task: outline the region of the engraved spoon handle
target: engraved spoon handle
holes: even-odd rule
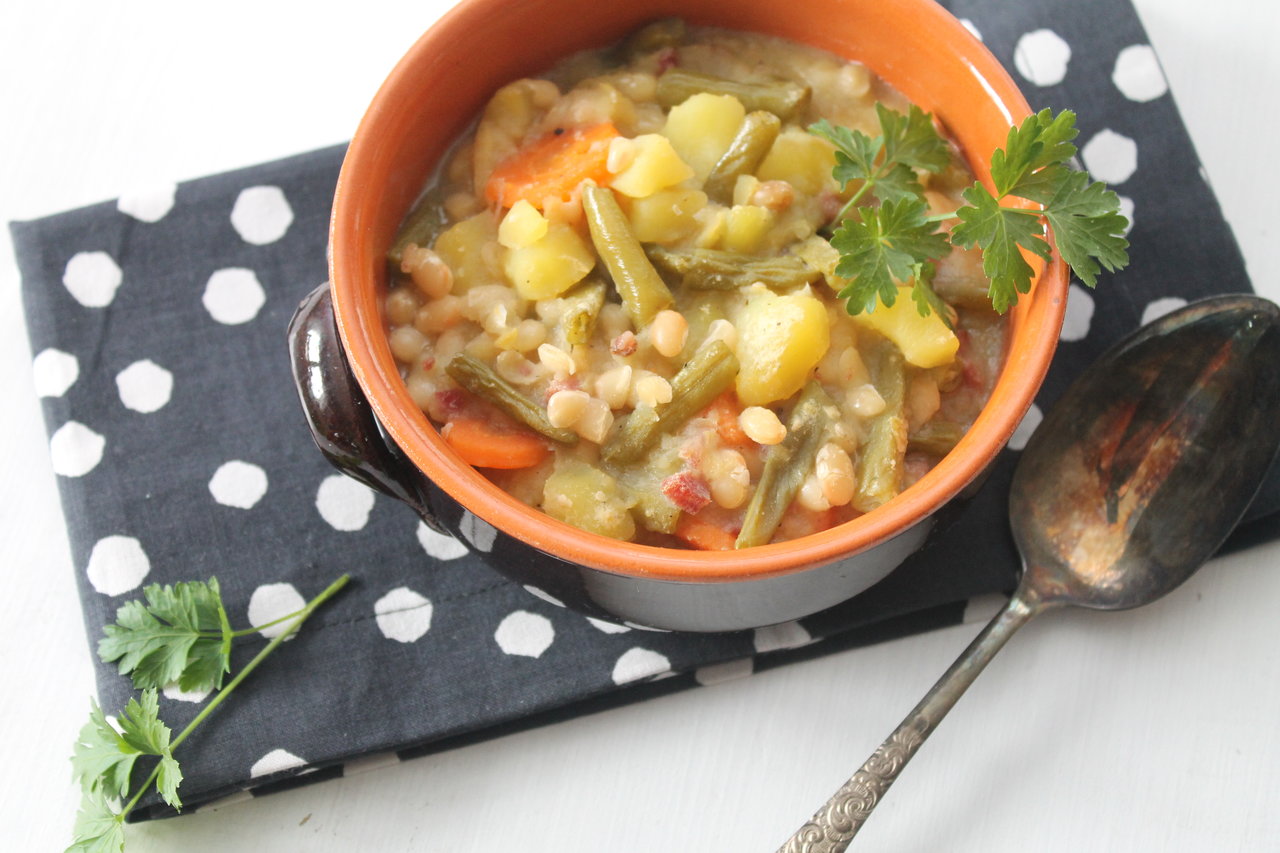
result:
[[[1042,606],[1033,599],[1029,601],[1019,592],[982,631],[895,730],[851,778],[810,819],[778,849],[778,853],[838,853],[844,851],[908,761],[1013,633],[1039,612]]]

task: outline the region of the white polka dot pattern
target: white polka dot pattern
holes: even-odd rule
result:
[[[430,630],[433,613],[433,605],[428,599],[408,587],[399,587],[390,591],[375,602],[374,609],[377,627],[386,638],[403,643],[411,643],[423,637]]]
[[[1080,285],[1073,283],[1069,289],[1067,306],[1062,327],[1060,333],[1060,341],[1079,341],[1084,339],[1089,333],[1095,309],[1095,301],[1091,294]]]
[[[173,182],[140,188],[122,195],[117,202],[117,209],[139,221],[150,224],[158,222],[166,216],[174,206],[176,191],[176,186]]]
[[[33,384],[38,397],[61,397],[66,393],[79,377],[79,362],[75,355],[53,348],[45,348],[33,359],[32,366]]]
[[[268,480],[266,472],[259,466],[239,460],[231,460],[221,465],[215,472],[208,485],[209,490],[216,502],[225,506],[242,509],[250,509],[257,504],[265,494],[268,488]]]
[[[116,375],[116,382],[120,400],[125,407],[140,413],[152,413],[164,407],[170,400],[173,387],[173,376],[171,372],[149,360],[142,360],[133,363]]]
[[[1042,421],[1044,416],[1041,409],[1033,403],[1019,423],[1008,443],[1010,449],[1018,451],[1023,450],[1031,437]]]
[[[210,749],[223,758],[207,785],[193,773],[183,792],[192,811],[216,791],[341,764],[345,775],[400,760],[390,747],[432,743],[443,735],[509,721],[549,702],[565,704],[659,679],[672,690],[743,679],[768,666],[825,653],[824,638],[843,629],[840,612],[754,631],[692,637],[562,609],[567,589],[532,576],[527,590],[483,567],[483,552],[507,547],[508,537],[474,514],[461,516],[456,539],[437,533],[401,506],[333,470],[310,449],[297,405],[278,405],[289,384],[281,344],[282,320],[311,281],[324,274],[323,188],[336,180],[343,152],[200,181],[145,189],[74,214],[38,233],[32,223],[15,224],[15,243],[28,283],[33,389],[42,396],[60,488],[82,512],[71,514],[73,546],[92,634],[146,584],[218,575],[234,626],[262,625],[297,611],[338,572],[350,571],[358,580],[317,614],[279,663],[285,671],[324,670],[335,647],[363,654],[359,700],[378,711],[347,726],[331,726],[333,710],[348,707],[350,684],[315,682],[315,692],[253,691],[251,714],[209,729]],[[986,0],[963,4],[965,28],[987,44],[1037,105],[1076,105],[1083,166],[1119,185],[1123,213],[1140,221],[1133,237],[1143,256],[1122,278],[1106,274],[1097,291],[1073,286],[1051,389],[1092,358],[1141,312],[1145,322],[1225,281],[1246,281],[1230,243],[1214,236],[1214,206],[1176,120],[1175,106],[1139,26],[1116,29],[1065,4],[1004,5],[997,13]],[[979,555],[1004,545],[990,540],[991,519],[966,518],[942,534]],[[1007,472],[1043,415],[1031,406],[998,463]],[[179,717],[210,697],[168,685],[161,701]],[[131,685],[102,665],[97,672],[112,710]],[[1003,598],[981,595],[966,602],[965,619],[984,618]],[[1196,246],[1179,238],[1191,209],[1197,210]],[[256,632],[242,639],[236,660],[267,642]],[[927,553],[903,571],[936,570],[938,559]],[[1227,271],[1207,279],[1197,267],[1208,256]],[[472,673],[516,673],[491,688]],[[272,450],[281,439],[308,444],[293,455]],[[930,625],[959,619],[958,606],[935,620]],[[922,606],[932,606],[929,584],[921,584]],[[284,623],[261,630],[282,637]]]
[[[1127,236],[1134,226],[1135,206],[1133,199],[1122,195],[1117,195],[1120,204],[1119,209],[1120,213],[1126,218],[1127,222],[1123,233]]]
[[[243,268],[226,268],[214,272],[209,278],[201,301],[211,317],[220,323],[231,325],[247,323],[255,318],[266,300],[265,291],[252,270]]]
[[[302,596],[291,583],[273,583],[259,586],[255,589],[250,598],[247,610],[247,619],[251,626],[264,626],[258,633],[269,639],[277,636],[288,629],[288,621],[276,622],[280,619],[302,609],[306,603]]]
[[[494,640],[502,651],[508,655],[538,658],[549,648],[554,640],[555,632],[551,622],[546,617],[526,611],[516,611],[505,617],[498,626],[494,634]]]
[[[211,691],[203,690],[183,691],[176,685],[171,684],[162,688],[162,693],[165,697],[175,701],[179,701],[193,703],[202,703],[209,696]]]
[[[587,622],[600,631],[607,634],[615,634],[626,633],[632,630],[629,626],[590,617],[587,617]]]
[[[454,537],[434,531],[423,522],[419,520],[416,530],[416,536],[419,543],[428,555],[438,560],[446,561],[453,560],[466,556],[469,552],[465,545]]]
[[[1083,147],[1080,153],[1086,167],[1094,178],[1112,184],[1121,184],[1128,180],[1137,170],[1137,147],[1135,141],[1110,129],[1104,129],[1092,137]]]
[[[564,607],[563,602],[540,589],[531,585],[524,585],[523,588],[532,595],[540,599],[557,607]]]
[[[97,308],[110,306],[123,280],[123,272],[111,256],[101,251],[88,251],[75,254],[67,262],[63,277],[63,283],[72,296],[84,307]]]
[[[976,38],[980,41],[983,40],[982,34],[973,21],[967,18],[960,18],[960,23]]]
[[[1014,53],[1014,64],[1019,73],[1028,81],[1038,86],[1050,86],[1060,84],[1065,78],[1071,54],[1071,48],[1057,33],[1048,29],[1039,29],[1023,35],[1018,41]]]
[[[784,649],[795,648],[812,642],[812,638],[806,629],[798,622],[794,621],[757,629],[753,633],[753,644],[757,652],[764,653]]]
[[[86,569],[86,575],[92,587],[102,595],[115,596],[137,589],[150,572],[150,561],[137,538],[128,536],[112,535],[99,540],[91,550]]]
[[[275,186],[257,186],[244,189],[237,198],[230,215],[231,224],[243,240],[253,245],[265,245],[275,242],[284,236],[294,219],[294,214],[282,190]]]
[[[67,477],[81,477],[93,470],[101,460],[105,446],[105,438],[83,424],[75,421],[69,421],[53,433],[50,440],[50,454],[53,471],[58,474]]]
[[[342,474],[334,474],[325,478],[318,488],[315,505],[320,515],[330,526],[339,531],[352,532],[363,529],[367,523],[375,502],[375,495],[368,487]]]
[[[1125,97],[1136,102],[1148,102],[1163,96],[1168,90],[1167,82],[1164,76],[1154,50],[1148,45],[1130,45],[1118,53],[1112,77],[1113,82]]]
[[[623,653],[615,663],[611,675],[615,684],[622,685],[663,675],[670,671],[670,662],[663,654],[644,648],[636,647]]]
[[[254,778],[266,776],[306,766],[306,760],[283,749],[274,749],[255,762],[250,769],[250,777]]]
[[[1183,307],[1187,304],[1187,300],[1180,297],[1165,297],[1154,300],[1148,304],[1144,310],[1140,321],[1140,325],[1146,325],[1173,311]]]

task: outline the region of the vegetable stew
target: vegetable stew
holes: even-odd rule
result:
[[[847,312],[829,234],[858,188],[837,183],[835,146],[807,128],[819,119],[876,135],[883,108],[904,113],[912,106],[861,65],[812,48],[768,36],[687,26],[672,19],[650,25],[611,48],[570,56],[540,78],[517,80],[496,91],[473,128],[454,147],[405,222],[389,256],[393,278],[384,303],[390,344],[411,396],[458,454],[517,499],[571,525],[601,535],[660,546],[723,550],[783,541],[830,527],[880,507],[924,474],[964,436],[989,394],[1003,359],[1005,322],[985,300],[988,282],[976,253],[956,248],[939,261],[932,277],[936,309],[923,314],[912,301],[910,279],[897,282],[900,298],[854,315]],[[946,143],[946,168],[918,173],[931,214],[950,214],[974,179],[954,145]]]

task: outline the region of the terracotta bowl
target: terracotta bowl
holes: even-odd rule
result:
[[[832,529],[793,541],[732,552],[704,552],[651,547],[615,541],[577,530],[515,501],[456,456],[408,395],[388,346],[382,305],[387,283],[384,255],[401,221],[450,143],[463,132],[494,90],[512,79],[538,73],[571,51],[607,45],[651,19],[678,14],[693,24],[710,24],[783,36],[861,61],[945,124],[980,178],[989,180],[988,156],[1030,109],[1008,75],[975,37],[932,0],[635,0],[625,4],[563,0],[464,0],[418,40],[377,92],[351,143],[338,184],[331,221],[330,288],[318,290],[303,305],[290,332],[298,385],[319,446],[337,466],[363,481],[412,505],[430,525],[461,538],[497,569],[585,613],[661,628],[700,632],[744,629],[795,619],[849,599],[881,579],[926,540],[936,513],[981,473],[1007,441],[1035,396],[1056,344],[1066,299],[1067,274],[1056,256],[1011,314],[1009,356],[989,403],[958,447],[918,482],[886,506]]]

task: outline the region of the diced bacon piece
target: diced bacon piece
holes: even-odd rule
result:
[[[666,478],[661,487],[664,494],[676,506],[684,512],[692,514],[701,511],[711,500],[709,484],[701,475],[693,471],[685,470]]]
[[[637,339],[634,333],[630,330],[626,330],[617,336],[610,344],[610,349],[613,354],[621,356],[628,356],[634,354],[638,345]]]

